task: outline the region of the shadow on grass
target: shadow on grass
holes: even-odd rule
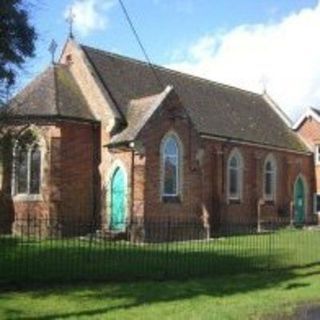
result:
[[[57,306],[57,311],[53,313],[33,314],[28,316],[28,311],[23,311],[16,309],[8,309],[4,311],[8,319],[20,319],[29,320],[33,319],[42,320],[64,319],[97,316],[98,317],[105,317],[112,313],[120,310],[125,311],[138,307],[161,303],[186,300],[202,296],[217,297],[221,298],[240,293],[245,293],[252,292],[263,289],[271,289],[285,282],[298,280],[302,275],[287,270],[280,273],[269,272],[267,273],[258,273],[211,276],[206,278],[197,278],[192,280],[182,281],[176,281],[156,282],[152,281],[146,282],[125,283],[115,284],[98,284],[54,286],[46,289],[38,287],[32,291],[31,295],[34,300],[48,298],[53,294],[67,300],[72,298],[73,302],[78,302],[78,307],[65,312]],[[95,301],[95,304],[91,307],[81,305],[81,301]],[[293,282],[290,289],[296,286],[296,282]],[[287,285],[284,289],[289,289]],[[309,285],[305,283],[304,286]]]
[[[48,314],[28,316],[28,310],[10,309],[4,310],[8,319],[36,319],[40,320],[63,319],[104,315],[116,310],[133,308],[147,304],[163,302],[179,301],[199,296],[222,297],[264,289],[272,288],[286,281],[296,279],[298,275],[288,268],[275,272],[260,272],[264,270],[282,268],[284,254],[290,252],[270,251],[267,246],[258,250],[249,247],[245,248],[217,241],[190,243],[186,246],[182,244],[134,245],[122,242],[87,243],[77,240],[40,242],[34,241],[24,242],[5,240],[1,239],[0,248],[0,281],[2,288],[0,299],[13,292],[31,292],[33,298],[49,298],[53,293],[66,298],[79,299],[79,307],[76,311],[65,312],[57,310],[55,314]],[[99,302],[99,307],[93,307],[87,310],[81,310],[81,302],[83,298]],[[117,306],[109,303],[118,299],[122,301]],[[319,271],[313,271],[299,277],[315,274]],[[109,286],[101,285],[101,281],[109,281]],[[81,294],[73,295],[74,292],[84,292]],[[289,289],[294,289],[295,283]],[[85,281],[91,284],[84,285]]]
[[[36,284],[41,285],[56,283],[74,283],[80,281],[120,281],[186,279],[197,277],[216,275],[237,274],[245,272],[254,272],[269,269],[271,266],[277,268],[285,252],[271,252],[266,249],[255,250],[251,248],[244,249],[240,246],[228,246],[218,241],[189,243],[188,245],[178,244],[134,245],[123,242],[112,242],[90,243],[86,241],[38,241],[19,242],[15,239],[1,239],[0,248],[0,285],[12,285],[27,286]]]

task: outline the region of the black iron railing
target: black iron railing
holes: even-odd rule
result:
[[[12,222],[1,221],[2,233],[0,237],[0,283],[22,283],[37,282],[44,283],[89,280],[88,281],[112,280],[116,281],[142,279],[173,279],[233,273],[255,272],[304,266],[320,263],[320,229],[316,226],[294,226],[281,219],[267,223],[258,232],[257,225],[251,221],[241,221],[225,224],[217,233],[198,221],[189,221],[185,219],[156,219],[130,221],[122,230],[109,230],[94,222],[60,221],[41,219],[27,219]]]

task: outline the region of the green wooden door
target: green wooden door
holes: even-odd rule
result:
[[[303,180],[299,177],[296,182],[295,187],[294,201],[295,215],[295,222],[298,224],[303,224],[305,219],[305,193]]]
[[[123,230],[125,227],[125,212],[126,208],[125,203],[126,203],[125,198],[126,197],[125,192],[125,178],[123,170],[121,168],[117,168],[114,173],[112,178],[111,185],[111,219],[110,228],[113,230]]]

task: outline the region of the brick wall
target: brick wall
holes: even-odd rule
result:
[[[301,124],[297,131],[303,138],[305,141],[312,145],[316,143],[320,143],[320,123],[313,118],[314,117],[309,117]]]
[[[297,131],[304,140],[309,144],[313,151],[316,144],[320,144],[320,123],[313,118],[314,117],[309,117],[304,121],[298,129]],[[320,194],[320,165],[315,165],[316,187],[316,192]]]
[[[138,138],[142,143],[144,147],[144,154],[145,168],[144,172],[145,176],[144,197],[145,201],[144,216],[146,218],[155,217],[153,218],[165,219],[169,217],[188,220],[196,218],[200,219],[203,211],[202,200],[202,181],[201,168],[196,158],[197,153],[201,147],[198,135],[192,126],[188,117],[177,96],[172,92],[163,105],[155,113],[145,127]],[[182,144],[182,187],[180,201],[176,203],[164,202],[161,193],[161,166],[160,147],[163,137],[170,131],[176,132]],[[136,186],[136,192],[140,186]]]
[[[11,173],[12,165],[11,161],[5,164],[7,169],[2,185],[1,204],[1,219],[5,219],[12,227],[14,232],[19,233],[23,231],[25,220],[38,218],[47,220],[48,226],[52,223],[63,220],[73,220],[87,222],[92,221],[94,214],[99,215],[98,208],[100,201],[100,176],[98,171],[100,160],[101,145],[100,140],[100,127],[91,124],[72,122],[42,122],[34,122],[31,127],[35,127],[44,142],[42,164],[41,193],[41,199],[34,200],[11,195]],[[24,126],[15,126],[15,130],[20,131]],[[49,231],[41,230],[43,236]],[[8,224],[7,231],[11,229]]]
[[[99,80],[99,78],[95,76],[95,72],[87,61],[85,57],[84,53],[73,40],[69,40],[66,44],[59,62],[68,65],[70,71],[73,75],[77,82],[81,90],[85,93],[85,97],[87,101],[89,106],[93,113],[102,123],[102,125],[111,129],[114,124],[114,120],[112,112],[107,99],[104,94],[104,90],[102,85]]]
[[[304,177],[307,189],[307,221],[311,222],[314,218],[312,211],[313,204],[312,200],[315,184],[313,172],[313,156],[272,149],[260,146],[232,143],[210,138],[200,138],[185,112],[177,96],[172,94],[152,117],[138,137],[140,147],[133,159],[130,152],[119,151],[113,154],[110,164],[117,159],[123,161],[130,177],[133,164],[135,174],[129,179],[132,190],[132,211],[133,217],[141,216],[145,219],[164,220],[170,217],[172,219],[201,221],[205,225],[209,221],[212,231],[226,225],[234,223],[257,223],[258,201],[263,198],[263,168],[266,157],[271,153],[275,158],[277,165],[276,198],[274,202],[266,202],[261,207],[261,217],[265,220],[284,218],[289,222],[294,194],[294,184],[299,174]],[[183,184],[181,201],[176,203],[165,203],[161,196],[161,169],[160,147],[162,139],[170,131],[174,131],[179,137],[183,145]],[[239,150],[244,160],[243,195],[240,203],[230,202],[227,197],[227,163],[230,152],[235,148]]]
[[[314,187],[313,166],[313,160],[312,156],[297,154],[283,151],[279,151],[261,147],[234,143],[225,143],[214,140],[206,139],[206,144],[213,145],[216,154],[213,157],[212,166],[217,168],[215,176],[215,189],[214,201],[218,200],[219,204],[215,206],[215,210],[213,210],[213,220],[225,224],[232,222],[237,223],[252,221],[253,223],[257,221],[258,201],[263,198],[263,168],[266,157],[271,153],[276,160],[277,166],[276,196],[275,201],[271,202],[266,201],[262,206],[262,218],[269,220],[277,218],[289,218],[290,214],[290,204],[293,200],[294,184],[299,174],[304,177],[307,185],[307,220],[312,221],[312,199]],[[243,182],[243,193],[241,203],[229,201],[227,195],[227,162],[230,153],[234,148],[238,149],[242,156],[244,161]]]
[[[99,79],[90,65],[87,60],[84,53],[72,39],[67,42],[60,59],[61,63],[69,65],[70,70],[82,91],[85,92],[85,97],[93,113],[101,122],[99,137],[99,148],[98,152],[100,157],[98,167],[98,173],[99,179],[97,187],[100,191],[98,195],[98,209],[99,215],[102,221],[103,228],[107,226],[108,221],[108,217],[107,213],[108,209],[107,196],[108,180],[112,164],[117,157],[105,147],[110,142],[110,132],[116,124],[117,120],[114,115],[107,96]],[[124,154],[124,162],[129,157]],[[127,164],[128,168],[128,172],[130,172],[129,167],[130,164]]]
[[[55,141],[55,147],[57,148],[52,150],[53,165],[51,172],[52,181],[57,181],[59,193],[56,199],[52,198],[52,202],[59,206],[58,214],[60,219],[69,220],[75,219],[84,222],[91,222],[96,214],[95,210],[100,193],[99,180],[100,178],[96,171],[99,165],[100,144],[95,151],[95,146],[99,141],[100,127],[95,128],[93,124],[63,122],[59,126],[61,133],[60,141]]]
[[[22,220],[33,219],[39,217],[43,219],[49,219],[50,215],[50,176],[48,173],[50,169],[50,165],[51,161],[50,156],[50,142],[51,136],[55,134],[56,128],[53,124],[47,123],[32,123],[28,122],[29,128],[24,124],[19,124],[12,126],[8,124],[7,129],[13,132],[22,133],[25,129],[30,128],[36,131],[41,143],[41,148],[43,156],[42,159],[41,182],[41,199],[30,199],[12,194],[12,166],[13,145],[7,146],[6,150],[4,150],[5,160],[3,164],[4,168],[2,180],[1,193],[1,213],[0,220],[6,222],[6,231],[20,233],[23,227],[21,223]],[[19,220],[18,224],[15,222]]]

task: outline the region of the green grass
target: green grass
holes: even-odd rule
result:
[[[107,241],[91,242],[77,238],[40,241],[29,239],[28,241],[10,237],[0,237],[0,283],[19,282],[44,283],[83,280],[91,281],[100,280],[126,280],[133,281],[139,279],[147,280],[188,278],[196,276],[239,273],[251,271],[277,269],[295,266],[304,266],[320,262],[320,230],[304,230],[288,229],[269,234],[236,236],[205,241],[198,241],[137,245],[122,241],[113,242]]]
[[[35,287],[31,289],[15,291],[13,288],[0,291],[0,319],[36,319],[41,320],[64,319],[142,319],[179,319],[184,320],[219,319],[270,319],[270,315],[290,313],[301,303],[320,303],[320,266],[315,266],[311,268],[303,268],[280,272],[244,274],[238,274],[194,279],[185,281],[141,282],[136,282],[113,284],[91,284],[72,286],[56,286],[48,288]]]
[[[113,242],[101,241],[92,243],[75,238],[71,239],[38,241],[34,239],[22,239],[10,237],[0,237],[0,279],[2,287],[0,291],[0,319],[127,319],[258,319],[262,317],[268,318],[272,314],[292,312],[297,305],[306,302],[320,303],[320,232],[316,230],[287,229],[269,234],[236,236],[205,241],[198,241],[137,245],[122,241]]]

